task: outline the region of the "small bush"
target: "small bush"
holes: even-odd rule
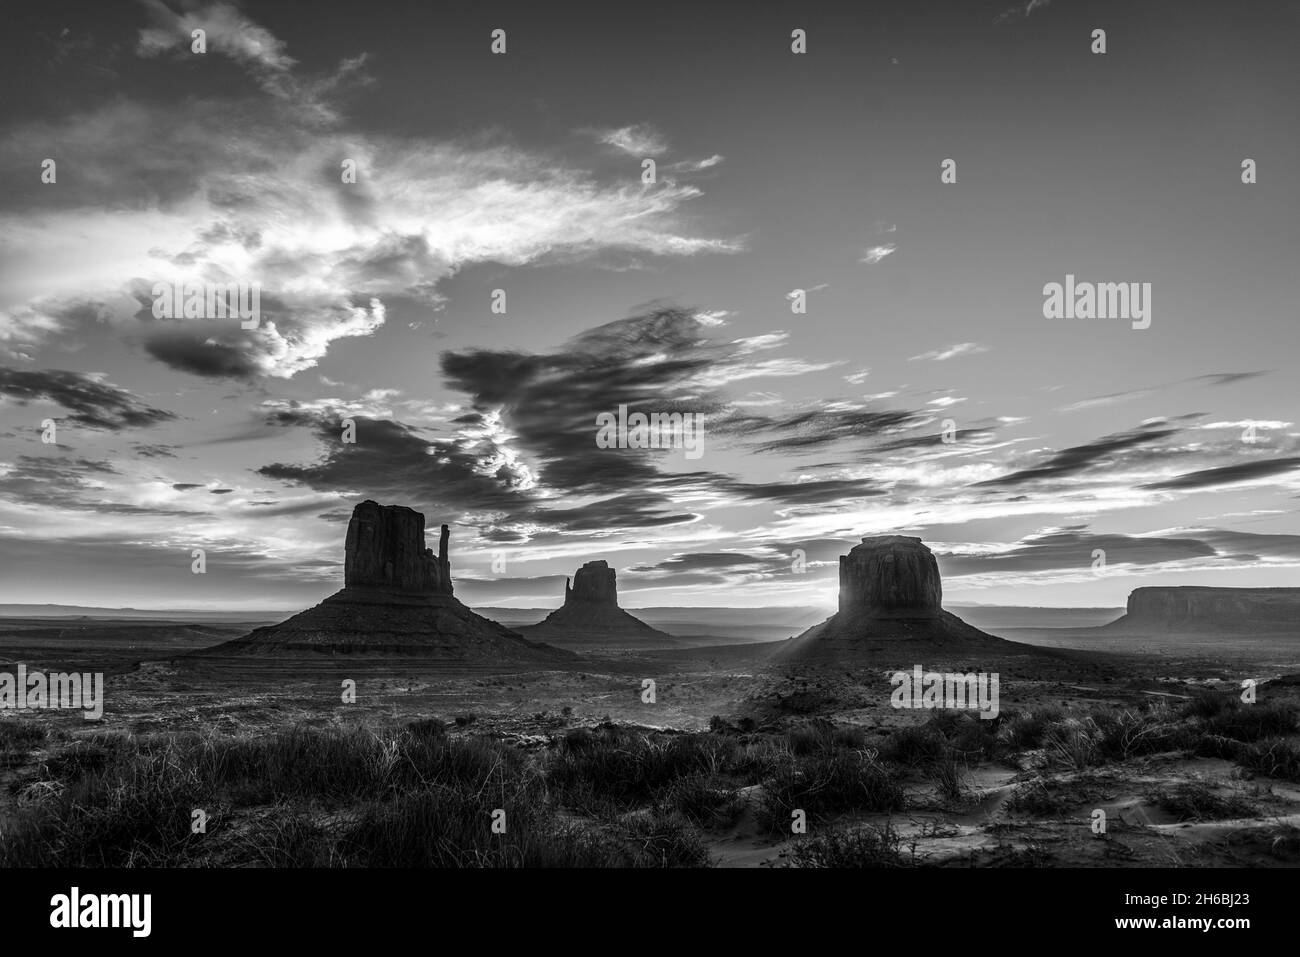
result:
[[[679,813],[696,825],[715,830],[723,830],[734,826],[744,811],[745,802],[736,789],[720,779],[711,775],[701,773],[679,778],[665,788],[656,798],[656,804],[668,811]]]
[[[1051,726],[1060,722],[1064,717],[1064,712],[1059,708],[1048,707],[1020,713],[1003,722],[998,731],[999,738],[1008,746],[1018,751],[1036,748],[1043,746],[1046,735]]]
[[[874,812],[901,810],[906,802],[904,791],[891,770],[877,761],[869,751],[843,751],[804,757],[790,756],[765,783],[763,795],[758,811],[759,823],[773,833],[788,833],[793,810],[803,809],[810,818],[851,811]]]
[[[1171,787],[1161,787],[1150,793],[1150,799],[1181,821],[1217,820],[1253,816],[1254,809],[1250,802],[1237,795],[1221,796],[1214,790],[1198,782],[1183,782]]]
[[[1241,745],[1234,756],[1238,764],[1244,768],[1251,771],[1291,782],[1300,782],[1300,750],[1295,743],[1280,738],[1272,738]]]
[[[49,736],[44,726],[32,720],[0,720],[0,752],[17,752],[28,751],[44,744]]]
[[[1246,705],[1234,699],[1218,713],[1206,720],[1205,725],[1207,732],[1245,742],[1253,742],[1266,738],[1279,737],[1292,733],[1297,729],[1298,715],[1295,706],[1285,702],[1272,701]]]
[[[890,822],[880,825],[869,825],[858,827],[835,827],[795,842],[787,853],[788,866],[803,868],[892,868],[917,866],[914,846],[907,852],[903,852],[901,839]]]

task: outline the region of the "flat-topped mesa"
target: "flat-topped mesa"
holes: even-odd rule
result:
[[[942,590],[937,561],[929,548],[917,537],[895,535],[865,538],[846,555],[840,557],[839,611],[843,614],[865,613],[875,616],[931,616],[941,612]]]
[[[566,580],[564,604],[599,604],[617,607],[616,571],[603,560],[586,562],[576,571],[571,584]]]
[[[348,528],[345,543],[345,586],[349,588],[377,588],[429,594],[453,595],[448,554],[449,528],[442,525],[438,556],[425,546],[424,515],[406,506],[382,506],[370,499],[355,506]]]
[[[1145,586],[1133,589],[1128,598],[1126,615],[1110,625],[1117,630],[1133,629],[1150,630],[1209,630],[1233,632],[1282,631],[1300,631],[1300,588],[1290,587],[1245,588],[1198,586]]]

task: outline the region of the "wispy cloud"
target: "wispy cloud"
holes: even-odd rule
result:
[[[639,124],[610,129],[594,130],[593,134],[597,141],[607,146],[636,157],[656,157],[666,152],[668,148],[667,140],[662,134],[649,124]],[[721,157],[714,157],[717,161],[721,162]]]
[[[872,246],[865,249],[863,255],[859,261],[866,264],[876,264],[897,250],[897,244],[893,243],[887,243]]]
[[[964,342],[940,349],[909,357],[908,361],[946,361],[960,356],[984,353],[989,351],[988,347],[980,344],[969,342]]]
[[[1027,18],[1035,11],[1048,6],[1052,0],[1021,0],[1014,5],[1004,10],[995,18],[994,23],[1002,23],[1010,20]]]
[[[139,52],[150,57],[188,45],[190,27],[208,29],[211,46],[245,67],[272,96],[163,104],[116,99],[65,121],[14,127],[0,135],[0,163],[18,166],[36,148],[80,171],[76,179],[39,198],[17,190],[0,199],[7,227],[0,239],[0,346],[21,360],[54,335],[69,335],[89,319],[107,320],[150,356],[176,369],[204,377],[287,378],[316,365],[339,338],[371,336],[385,324],[388,297],[400,296],[437,306],[441,281],[469,264],[491,261],[516,266],[557,259],[576,260],[605,252],[678,257],[739,251],[741,240],[700,235],[686,221],[682,208],[702,193],[697,187],[665,180],[653,191],[623,180],[605,183],[588,170],[508,145],[389,136],[348,128],[337,112],[318,108],[337,92],[340,74],[356,71],[357,57],[326,80],[300,79],[283,43],[226,2],[174,11],[156,0],[147,0],[154,23],[140,33]],[[250,331],[233,322],[153,319],[151,286],[158,281],[259,282],[262,292],[262,322]],[[629,127],[608,138],[613,144],[658,149],[664,144],[649,127]],[[342,162],[356,166],[355,184],[341,178]]]

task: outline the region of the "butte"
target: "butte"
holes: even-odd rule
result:
[[[563,645],[593,647],[669,647],[673,641],[669,635],[650,626],[621,608],[617,601],[616,571],[603,561],[589,561],[578,569],[570,582],[566,579],[564,604],[538,624],[520,627],[519,631],[531,637]]]
[[[198,657],[244,655],[286,657],[307,654],[330,655],[404,655],[469,666],[530,664],[560,666],[577,658],[571,653],[531,640],[475,613],[454,597],[448,551],[449,529],[442,525],[438,555],[425,546],[424,515],[405,506],[383,506],[368,499],[355,507],[348,525],[345,548],[344,588],[318,604],[278,624],[256,629],[246,636],[196,653]]]

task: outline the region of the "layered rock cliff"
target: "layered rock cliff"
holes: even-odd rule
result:
[[[919,538],[907,536],[866,537],[846,555],[840,557],[839,582],[839,609],[841,613],[899,614],[907,617],[941,612],[942,592],[939,570],[935,557]]]
[[[373,587],[448,595],[453,594],[448,554],[449,528],[442,525],[438,556],[425,546],[424,515],[406,506],[382,506],[370,499],[356,506],[349,522],[345,543],[345,587]]]

